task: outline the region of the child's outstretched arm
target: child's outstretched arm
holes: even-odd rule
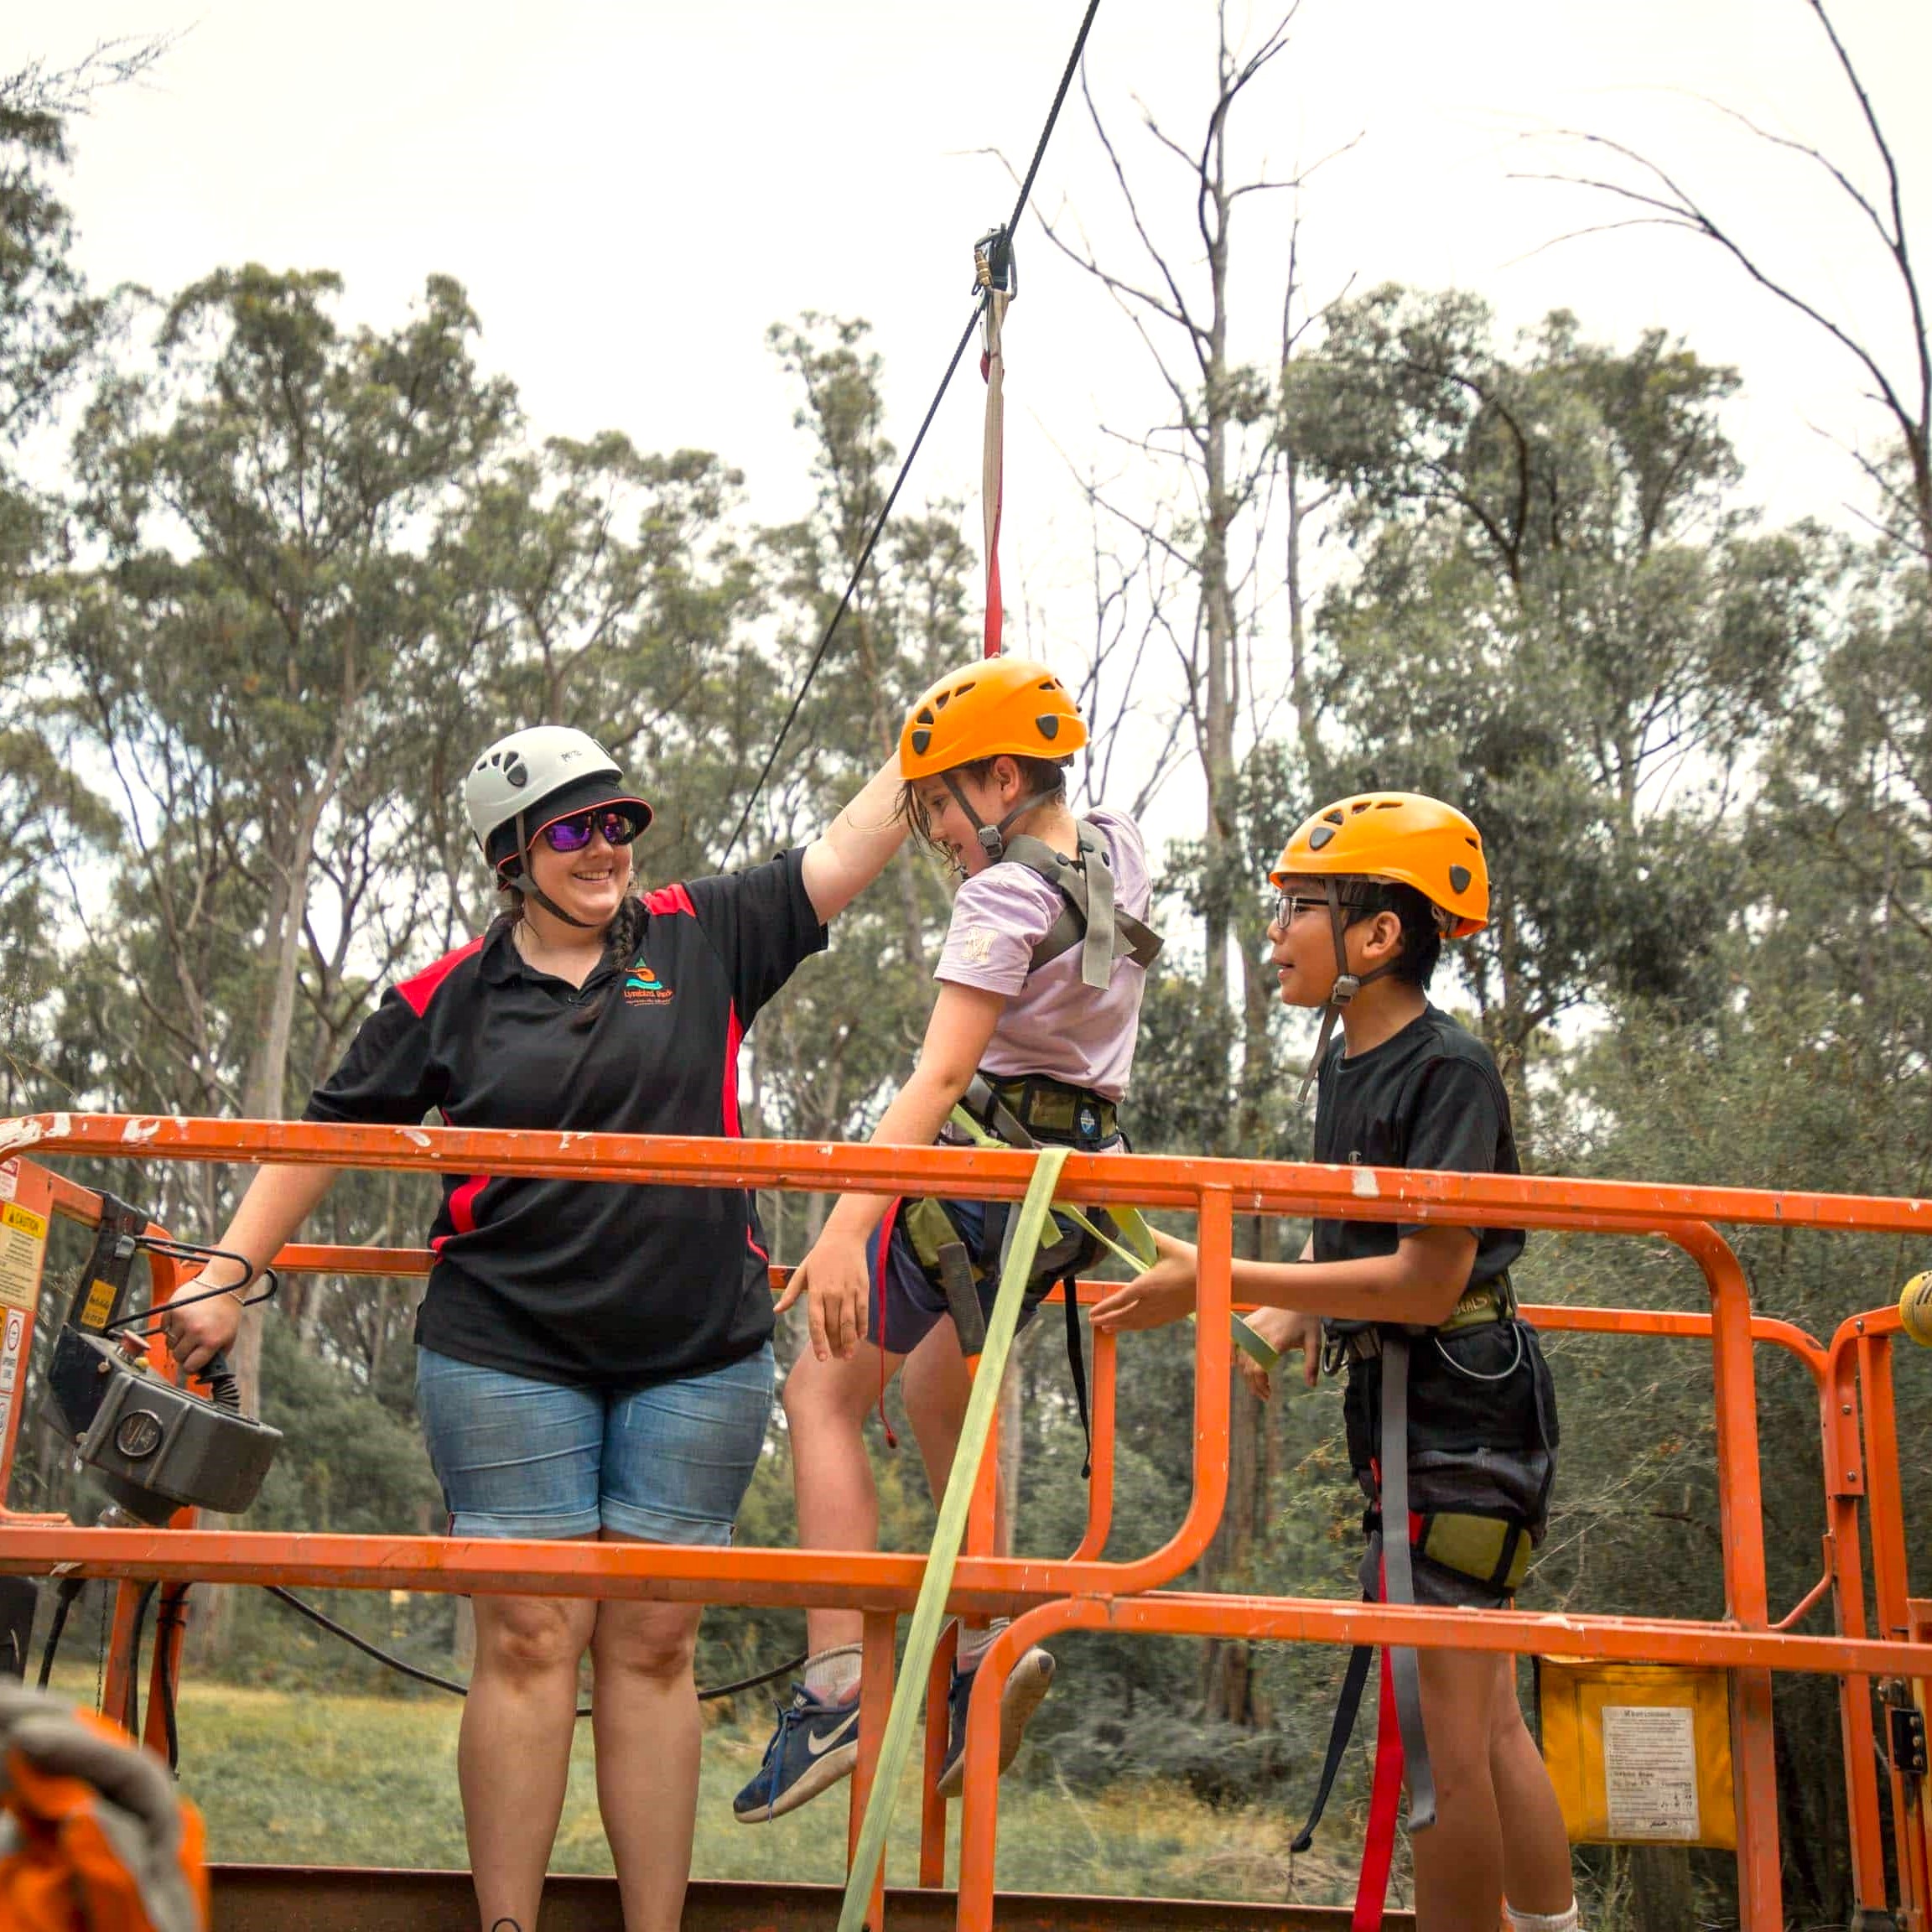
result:
[[[969,1085],[1007,1001],[1005,994],[943,982],[914,1072],[886,1111],[870,1140],[875,1145],[929,1146]],[[891,1198],[886,1195],[844,1195],[837,1202],[810,1253],[794,1271],[776,1307],[781,1314],[808,1293],[813,1348],[818,1359],[849,1358],[867,1332],[870,1283],[865,1248]]]
[[[1236,1301],[1293,1310],[1307,1316],[1435,1326],[1448,1318],[1467,1285],[1478,1246],[1475,1233],[1460,1228],[1438,1227],[1403,1234],[1393,1254],[1327,1262],[1269,1263],[1238,1259],[1233,1265],[1233,1291]],[[1161,1257],[1150,1270],[1096,1305],[1092,1317],[1096,1327],[1115,1331],[1162,1326],[1193,1311],[1196,1292],[1196,1252],[1189,1244],[1156,1235]]]

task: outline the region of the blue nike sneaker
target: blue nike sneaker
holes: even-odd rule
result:
[[[1055,1673],[1055,1660],[1050,1654],[1036,1646],[1028,1649],[1010,1673],[1001,1700],[999,1768],[1003,1774],[1016,1757],[1027,1723],[1047,1693]],[[937,1784],[937,1792],[945,1798],[958,1796],[963,1787],[963,1756],[969,1701],[977,1672],[976,1667],[963,1673],[953,1669],[948,1696],[948,1737],[946,1758]]]
[[[794,1683],[792,1702],[775,1707],[778,1722],[757,1773],[734,1800],[734,1815],[740,1823],[756,1824],[781,1817],[851,1774],[858,1754],[859,1698],[856,1694],[846,1703],[828,1703],[811,1696],[802,1684]]]

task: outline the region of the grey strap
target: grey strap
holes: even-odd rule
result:
[[[1382,1330],[1381,1517],[1385,1601],[1413,1606],[1415,1598],[1409,1527],[1408,1442],[1409,1339],[1401,1329],[1391,1327]],[[1417,1654],[1412,1647],[1390,1647],[1389,1654],[1410,1797],[1408,1826],[1412,1833],[1434,1825],[1436,1805],[1422,1716]]]
[[[1079,822],[1080,862],[1033,836],[1023,834],[1006,842],[1005,858],[1024,865],[1062,893],[1066,901],[1057,919],[1034,949],[1030,969],[1035,970],[1078,946],[1082,949],[1082,979],[1085,984],[1103,989],[1109,982],[1114,960],[1126,956],[1146,971],[1161,951],[1163,940],[1142,922],[1117,908],[1104,834],[1091,821]]]

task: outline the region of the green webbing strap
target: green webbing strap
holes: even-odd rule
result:
[[[1051,1209],[1052,1193],[1070,1149],[1052,1145],[1040,1149],[1006,1257],[914,1613],[838,1924],[838,1932],[862,1932],[873,1879],[883,1856],[890,1821],[945,1616],[945,1608],[981,1461],[987,1447],[1006,1362],[1017,1328],[1029,1276]]]

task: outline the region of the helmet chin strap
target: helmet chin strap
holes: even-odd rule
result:
[[[565,911],[536,884],[526,868],[529,841],[525,837],[525,816],[520,812],[516,820],[517,842],[515,871],[499,871],[499,881],[527,899],[532,900],[549,914],[567,925],[585,931],[598,930],[598,922],[583,920]]]
[[[1056,794],[1037,791],[1022,797],[992,826],[985,823],[968,798],[954,771],[948,771],[941,776],[956,802],[974,827],[978,842],[991,863],[1001,860],[1005,854],[1006,835],[1019,819],[1040,805],[1052,802]]]
[[[1349,972],[1345,946],[1346,923],[1337,886],[1332,877],[1324,880],[1337,974],[1324,1011],[1319,1037],[1296,1098],[1296,1106],[1304,1105],[1326,1056],[1337,1018],[1363,987],[1392,971],[1400,961],[1393,958],[1363,974]]]

